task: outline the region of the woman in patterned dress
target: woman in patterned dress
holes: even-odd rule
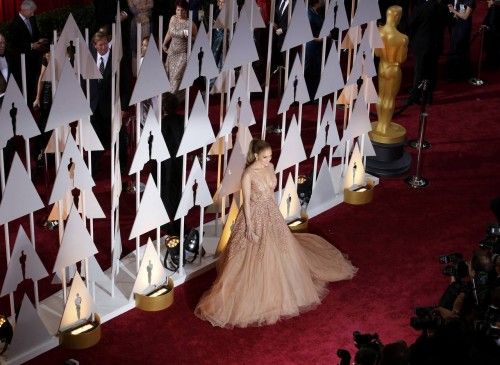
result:
[[[228,244],[218,262],[218,275],[211,289],[205,293],[195,309],[195,315],[202,319],[210,321],[212,325],[223,327],[242,327],[274,324],[279,319],[297,315],[320,304],[322,298],[327,294],[326,282],[351,279],[357,270],[341,252],[321,237],[311,234],[292,234],[284,220],[279,209],[274,200],[274,191],[276,184],[276,178],[273,166],[270,162],[272,152],[268,143],[261,140],[253,140],[250,145],[247,157],[247,165],[242,178],[242,186],[244,201],[232,229]]]
[[[176,5],[176,14],[171,17],[166,35],[163,42],[163,51],[167,53],[167,57],[165,65],[167,74],[171,84],[172,92],[177,93],[183,76],[187,61],[187,54],[189,27],[191,27],[193,41],[197,32],[197,28],[195,24],[190,22],[187,15],[188,13],[188,4],[186,0],[177,0]]]

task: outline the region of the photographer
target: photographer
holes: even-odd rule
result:
[[[472,287],[471,282],[471,278],[468,265],[465,261],[460,261],[453,266],[447,266],[454,268],[449,273],[452,277],[452,281],[443,294],[436,309],[443,319],[446,320],[459,317],[462,313],[462,311],[467,299],[469,301]]]

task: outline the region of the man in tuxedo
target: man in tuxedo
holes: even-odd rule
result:
[[[28,105],[32,105],[36,95],[36,90],[43,52],[47,49],[48,40],[40,37],[36,20],[34,16],[37,7],[34,1],[28,0],[24,0],[21,4],[19,13],[16,15],[11,24],[9,33],[11,37],[10,42],[14,57],[17,64],[14,69],[19,74],[15,74],[16,80],[20,80],[21,61],[20,56],[23,52],[26,56],[26,71],[27,93]]]
[[[98,68],[102,75],[102,79],[96,80],[90,80],[90,105],[92,112],[91,123],[106,151],[109,150],[111,146],[112,117],[111,112],[111,90],[112,68],[112,50],[109,43],[109,37],[106,33],[96,32],[92,39],[92,44],[91,53],[96,62]],[[119,113],[128,109],[130,96],[128,84],[120,78],[120,85],[119,89],[121,101],[122,109],[114,112]],[[100,162],[101,154],[94,152],[93,166],[98,169],[100,165],[95,164]],[[120,132],[120,150],[126,150],[122,142],[123,137]],[[123,165],[127,163],[120,157]]]
[[[284,58],[281,52],[282,47],[286,33],[288,25],[288,7],[292,4],[292,0],[277,0],[275,4],[276,4],[274,21],[273,28],[274,26],[273,49],[273,65],[278,66],[284,65]]]
[[[410,97],[407,103],[418,102],[421,96],[421,92],[419,86],[423,80],[429,80],[428,89],[429,103],[432,99],[432,92],[436,85],[438,60],[443,46],[443,34],[446,23],[447,11],[444,5],[437,0],[418,0],[414,4],[408,26],[410,42],[410,46],[415,57],[414,80],[413,87],[410,92]]]

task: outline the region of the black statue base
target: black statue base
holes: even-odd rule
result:
[[[385,144],[372,141],[373,146],[376,153],[376,157],[367,157],[366,171],[372,175],[384,177],[397,176],[403,175],[405,173],[411,168],[411,155],[405,151],[404,148],[406,144],[405,142],[390,144]]]

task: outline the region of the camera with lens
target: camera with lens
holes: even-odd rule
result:
[[[458,252],[454,252],[456,253],[452,253],[445,255],[441,255],[439,258],[439,262],[442,264],[455,264],[458,262],[463,260],[463,254]]]
[[[435,329],[441,326],[443,322],[443,319],[435,309],[434,307],[416,307],[415,310],[415,316],[410,319],[410,326],[416,330],[424,330]]]
[[[479,320],[474,322],[474,330],[479,333],[496,339],[500,338],[500,328],[496,326],[500,321],[500,308],[490,304],[485,312],[483,320]]]
[[[452,276],[456,278],[457,279],[461,279],[466,278],[469,274],[469,268],[466,262],[462,260],[460,260],[460,261],[447,264],[443,269],[442,273],[446,276]]]
[[[382,350],[383,346],[382,342],[381,342],[377,333],[371,334],[367,333],[363,334],[358,331],[354,331],[353,333],[353,337],[355,344],[355,345],[358,349],[365,348],[370,348],[375,350],[379,352]]]
[[[486,233],[486,237],[478,243],[481,248],[489,250],[494,254],[500,254],[500,225],[496,224],[492,224],[487,227]]]

